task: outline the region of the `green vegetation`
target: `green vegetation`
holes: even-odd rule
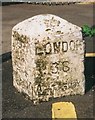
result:
[[[89,25],[84,25],[82,28],[83,37],[91,37],[95,36],[95,26],[91,27],[87,26]]]

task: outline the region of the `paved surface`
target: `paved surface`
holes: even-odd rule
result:
[[[81,27],[82,26],[85,24],[92,26],[93,24],[93,20],[95,16],[93,18],[93,6],[92,4],[88,5],[57,5],[58,6],[54,5],[52,6],[40,5],[24,4],[16,4],[18,5],[14,5],[4,6],[2,8],[2,25],[3,39],[2,43],[3,47],[2,53],[6,53],[10,51],[11,51],[11,33],[13,26],[22,21],[35,15],[42,14],[46,14],[48,13],[58,15],[58,16],[63,18],[74,24],[75,24]],[[86,52],[95,52],[95,44],[92,43],[95,43],[95,39],[91,39],[90,41],[87,37],[86,42]]]
[[[12,66],[11,59],[7,61],[3,62],[2,73],[2,77],[3,89],[2,87],[3,93],[3,99],[2,97],[3,103],[3,118],[51,118],[52,113],[51,112],[52,109],[51,108],[52,103],[60,101],[69,101],[73,102],[76,108],[76,113],[77,111],[78,118],[93,118],[93,113],[95,106],[93,101],[95,100],[95,68],[92,66],[95,66],[95,58],[86,58],[85,61],[85,65],[86,85],[86,94],[82,96],[78,95],[74,96],[70,96],[53,99],[50,99],[50,101],[41,103],[39,105],[35,106],[34,106],[32,102],[26,99],[25,99],[24,95],[20,94],[13,86],[12,70]],[[59,16],[77,25],[82,26],[85,24],[87,24],[91,26],[93,25],[93,18],[92,20],[93,14],[93,6],[91,5],[80,5],[52,6],[48,6],[25,4],[18,4],[16,5],[4,6],[2,7],[3,15],[3,53],[6,53],[10,51],[11,49],[11,31],[13,26],[19,22],[24,20],[25,19],[33,16],[38,14],[42,14],[51,13]],[[92,40],[86,40],[87,45],[86,45],[86,49],[90,51],[91,51],[93,45]],[[89,47],[87,47],[88,44]]]
[[[95,107],[95,102],[94,104],[95,98],[95,73],[92,73],[93,70],[92,67],[95,66],[95,57],[93,60],[94,60],[94,64],[92,64],[92,60],[91,58],[86,58],[85,68],[86,78],[86,94],[82,96],[78,95],[74,96],[70,96],[53,99],[50,99],[49,102],[43,102],[36,106],[34,106],[32,102],[30,100],[26,100],[23,94],[18,93],[18,91],[13,87],[12,68],[11,60],[9,60],[5,62],[3,62],[3,74],[2,78],[3,88],[3,118],[51,118],[52,114],[52,103],[59,102],[57,101],[62,102],[66,101],[67,102],[72,101],[75,106],[78,118],[93,118],[93,114],[95,115],[93,112],[93,111]]]

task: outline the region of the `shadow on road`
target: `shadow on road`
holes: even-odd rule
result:
[[[6,6],[11,5],[21,4],[25,2],[2,2],[2,4],[1,2],[2,6]]]
[[[11,52],[6,52],[8,53],[5,53],[1,55],[0,56],[0,64],[3,62],[5,62],[11,59]]]
[[[85,58],[85,65],[84,63],[85,67],[85,77],[86,81],[85,84],[86,92],[88,92],[95,84],[95,57],[89,57]]]

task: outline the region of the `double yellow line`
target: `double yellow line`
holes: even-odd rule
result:
[[[95,57],[95,53],[87,53],[86,52],[85,57]]]
[[[95,4],[95,2],[81,2],[76,4],[85,4],[83,5],[90,4]]]

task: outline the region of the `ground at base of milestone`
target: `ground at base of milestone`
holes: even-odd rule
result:
[[[58,98],[53,98],[48,101],[49,102],[42,102],[39,104],[35,106],[30,100],[26,99],[25,100],[25,96],[17,91],[13,85],[12,70],[12,64],[11,60],[7,60],[9,61],[3,62],[2,66],[3,65],[2,71],[3,73],[2,79],[3,87],[2,85],[3,95],[2,101],[3,107],[3,118],[51,118],[52,114],[52,103],[59,102],[72,102],[75,106],[78,119],[79,118],[93,118],[94,110],[95,103],[94,105],[95,97],[95,83],[92,82],[95,81],[95,76],[91,75],[93,74],[88,74],[86,77],[86,82],[87,82],[86,86],[87,86],[86,94],[82,95],[69,96]]]
[[[52,111],[52,103],[65,101],[68,102],[72,102],[75,106],[78,118],[93,118],[95,114],[94,112],[95,104],[94,105],[95,97],[95,67],[94,69],[95,63],[95,58],[85,58],[85,63],[86,71],[85,69],[86,83],[86,94],[81,96],[79,95],[73,96],[69,96],[53,99],[54,98],[51,99],[47,102],[43,102],[36,106],[34,106],[32,102],[29,100],[25,99],[24,95],[23,95],[16,90],[13,86],[12,67],[12,60],[5,57],[7,59],[3,61],[2,66],[2,117],[5,118],[51,118],[52,114],[51,109]],[[2,51],[6,56],[11,50],[11,34],[13,26],[22,21],[26,19],[35,15],[42,14],[50,13],[51,14],[57,15],[67,20],[72,23],[77,25],[81,27],[85,24],[92,26],[93,24],[93,6],[92,4],[88,5],[73,5],[57,6],[35,5],[27,4],[23,3],[25,4],[20,4],[4,6],[2,8],[2,25],[3,39],[2,43],[3,43],[2,47]],[[95,48],[93,42],[95,42],[95,40],[88,40],[87,38],[86,43],[86,52],[93,52],[93,48]]]

